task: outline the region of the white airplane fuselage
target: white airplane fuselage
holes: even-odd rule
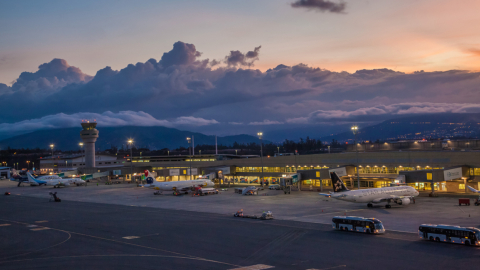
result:
[[[369,189],[359,190],[352,190],[340,192],[331,193],[331,197],[337,199],[351,202],[364,203],[369,203],[371,202],[376,203],[375,200],[379,199],[383,199],[391,197],[393,198],[401,196],[412,197],[418,196],[419,192],[412,187],[408,186],[399,186],[397,187],[389,187]]]
[[[145,187],[149,187],[153,188],[157,190],[166,191],[180,190],[182,189],[201,186],[202,187],[214,187],[214,183],[210,180],[206,179],[198,179],[196,180],[177,181],[165,182],[155,182],[149,185],[145,185]]]

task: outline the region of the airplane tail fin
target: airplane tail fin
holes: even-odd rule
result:
[[[144,171],[146,183],[148,184],[152,184],[157,181],[155,177],[149,170],[146,170]]]
[[[335,172],[331,172],[330,174],[334,191],[335,192],[340,192],[347,191],[350,189],[346,188],[346,187],[343,182],[338,176]]]
[[[471,190],[470,191],[474,192],[475,193],[480,193],[480,191],[477,190],[472,187],[471,187],[467,185],[467,188]]]
[[[38,184],[38,183],[34,177],[28,172],[27,173],[28,181],[29,183]]]

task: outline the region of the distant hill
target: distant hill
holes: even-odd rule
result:
[[[215,145],[215,136],[164,127],[148,127],[126,126],[124,127],[98,127],[99,133],[99,137],[96,143],[96,149],[107,149],[113,146],[120,147],[126,144],[128,138],[133,138],[137,148],[142,147],[146,147],[152,150],[157,150],[165,148],[174,149],[181,146],[188,147],[186,137],[194,136],[195,145],[208,144]],[[0,141],[0,148],[4,148],[8,147],[15,148],[46,148],[53,143],[56,149],[65,150],[77,150],[79,141],[81,143],[80,134],[81,128],[65,128],[61,129],[41,130],[13,137]],[[221,137],[217,137],[218,145],[232,145],[234,142],[241,143],[259,142],[256,136],[244,135],[237,135]]]
[[[480,137],[480,113],[450,114],[432,114],[411,116],[392,119],[383,122],[379,124],[365,127],[359,125],[360,129],[357,135],[358,140],[363,141],[367,140],[371,141],[380,140],[414,139],[450,137]],[[325,141],[330,141],[333,139],[340,141],[354,140],[354,136],[351,131],[348,131],[334,135],[321,137]]]

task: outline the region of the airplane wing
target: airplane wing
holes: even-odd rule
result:
[[[477,190],[467,185],[467,188],[471,190],[470,191],[474,192],[475,193],[480,193],[480,191]]]
[[[318,194],[326,197],[331,197],[331,194],[328,194],[320,193]]]

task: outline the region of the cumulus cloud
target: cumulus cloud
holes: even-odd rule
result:
[[[253,51],[250,51],[245,54],[237,50],[238,51],[231,51],[230,54],[225,57],[225,63],[229,66],[238,66],[236,65],[245,66],[253,66],[255,61],[258,60],[259,52],[261,48],[261,46],[257,46]]]
[[[264,121],[260,122],[250,122],[249,125],[272,125],[285,124],[282,122],[269,120],[265,119]]]
[[[137,112],[131,111],[121,111],[117,113],[109,111],[102,113],[95,113],[83,112],[72,114],[67,114],[61,113],[53,115],[50,115],[39,118],[12,123],[4,123],[0,124],[0,133],[14,133],[19,134],[44,129],[53,129],[71,127],[79,127],[80,123],[85,120],[97,122],[99,126],[105,127],[128,126],[158,126],[173,127],[183,125],[203,126],[207,125],[218,124],[219,122],[213,119],[212,120],[188,116],[186,117],[180,117],[170,120],[165,120],[157,119],[151,115],[142,111]]]
[[[193,44],[177,42],[171,51],[164,53],[160,60],[153,59],[129,65],[120,70],[114,70],[108,66],[100,70],[92,77],[82,73],[79,69],[68,65],[66,61],[60,59],[41,65],[37,72],[21,74],[13,86],[0,84],[0,95],[2,99],[2,111],[0,123],[19,123],[27,119],[39,119],[62,113],[68,116],[83,112],[102,114],[106,111],[117,112],[130,111],[147,113],[157,121],[169,126],[182,125],[192,127],[203,123],[214,124],[200,119],[214,119],[220,123],[236,122],[244,125],[215,125],[215,129],[225,127],[241,130],[255,127],[252,122],[274,128],[281,123],[313,124],[325,121],[352,121],[361,118],[371,121],[395,115],[438,112],[475,111],[475,106],[461,109],[458,104],[480,104],[480,72],[453,70],[437,72],[416,72],[411,74],[385,69],[359,70],[353,73],[331,71],[326,69],[299,64],[291,66],[281,64],[265,71],[249,68],[239,64],[227,66],[217,65],[213,70],[211,60],[203,59]],[[260,46],[243,55],[246,62],[258,58]],[[458,109],[448,110],[448,103]],[[276,119],[276,121],[261,121],[257,119]],[[120,121],[118,117],[114,117],[114,121]],[[79,124],[75,117],[74,125]]]
[[[92,79],[92,76],[85,74],[78,68],[70,65],[63,59],[53,59],[51,62],[40,65],[35,73],[27,72],[22,72],[17,80],[14,83],[11,88],[12,91],[19,92],[26,94],[33,93],[37,91],[53,91],[68,85],[78,83],[85,83]],[[1,94],[1,87],[0,85],[0,96]]]
[[[201,56],[201,53],[197,51],[194,45],[178,41],[174,45],[172,50],[168,52],[164,53],[159,63],[164,67],[169,67],[175,65],[186,65],[193,64],[196,60],[196,58]]]
[[[298,0],[290,5],[294,8],[305,8],[307,9],[320,11],[322,12],[343,13],[346,7],[346,3],[342,1],[337,3],[338,2],[334,2],[326,0]]]

